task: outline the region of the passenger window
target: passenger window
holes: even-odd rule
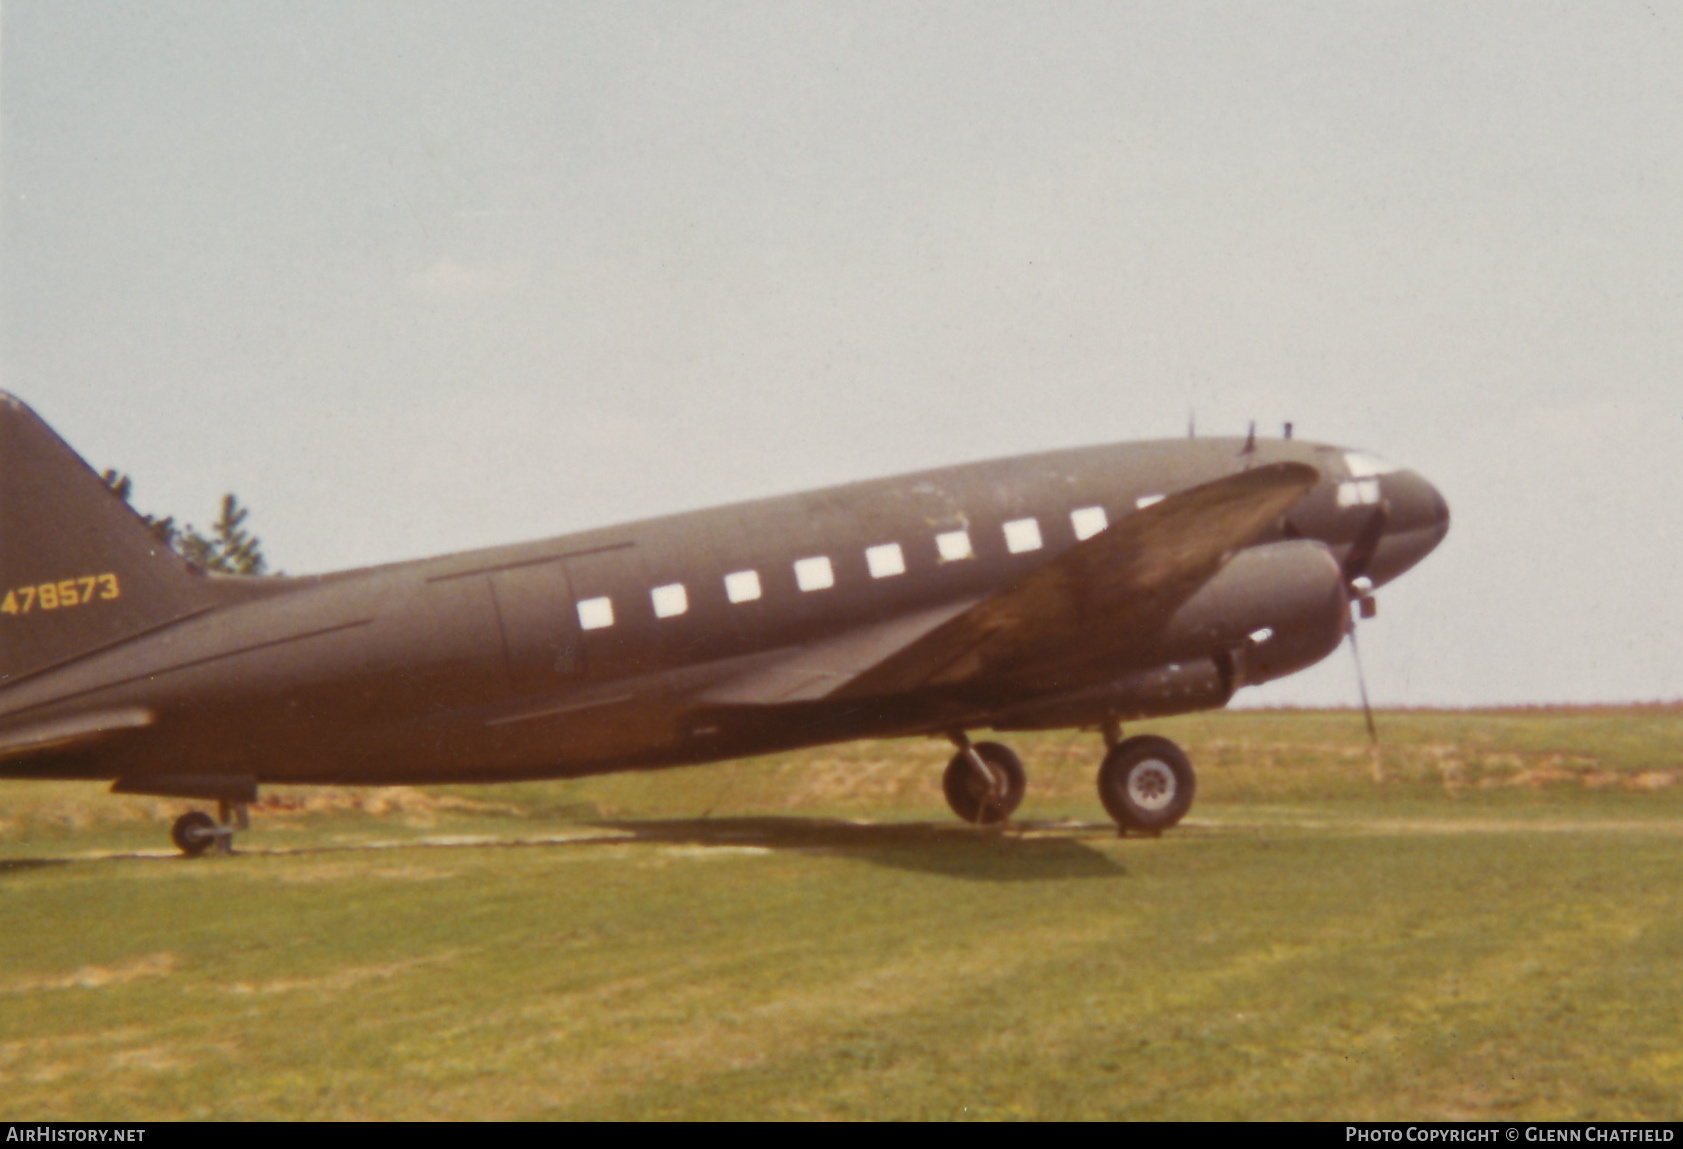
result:
[[[725,575],[724,582],[728,599],[732,604],[757,600],[762,596],[760,579],[756,570],[744,570]]]
[[[795,561],[794,566],[797,584],[802,591],[813,591],[830,588],[834,585],[834,576],[832,566],[827,556],[815,556]]]
[[[651,592],[651,598],[655,614],[658,618],[666,618],[681,615],[687,612],[688,607],[686,587],[679,582],[654,588]]]
[[[963,530],[959,530],[938,534],[935,539],[940,561],[944,563],[965,560],[974,557],[968,532]]]
[[[870,575],[877,579],[904,574],[906,569],[901,548],[896,542],[867,548],[865,552]]]
[[[1013,554],[1023,553],[1040,549],[1043,544],[1037,520],[1033,518],[1026,518],[1005,523],[1003,529],[1008,551]]]
[[[606,597],[599,597],[579,601],[576,607],[581,629],[590,630],[611,627],[615,620],[611,598]]]
[[[1072,511],[1070,517],[1076,538],[1080,540],[1085,540],[1098,534],[1108,527],[1108,519],[1103,506],[1091,506]]]

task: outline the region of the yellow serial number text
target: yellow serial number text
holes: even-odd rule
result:
[[[86,605],[97,600],[110,600],[120,598],[121,592],[118,577],[113,573],[103,573],[9,589],[0,603],[0,615],[23,615],[36,610],[49,611]]]

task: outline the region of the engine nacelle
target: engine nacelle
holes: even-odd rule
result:
[[[1225,653],[1234,661],[1235,686],[1260,683],[1307,668],[1336,650],[1350,626],[1348,597],[1339,565],[1327,547],[1315,540],[1290,540],[1243,550],[1173,615],[1161,638],[1167,660]]]
[[[989,723],[1000,730],[1062,728],[1177,714],[1223,707],[1239,686],[1259,684],[1314,664],[1336,649],[1349,627],[1349,605],[1339,565],[1325,546],[1313,540],[1293,540],[1249,548],[1235,557],[1173,615],[1152,644],[1153,667],[1124,674],[1104,682],[1001,712]]]

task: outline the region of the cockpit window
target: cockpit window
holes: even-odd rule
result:
[[[1344,459],[1350,475],[1354,479],[1371,478],[1394,472],[1401,468],[1376,456],[1360,452],[1345,452]]]

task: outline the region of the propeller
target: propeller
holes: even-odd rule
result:
[[[1366,727],[1373,747],[1378,748],[1378,736],[1367,689],[1356,636],[1356,627],[1352,621],[1349,638]]]
[[[1357,641],[1357,617],[1370,618],[1377,612],[1371,594],[1373,585],[1367,574],[1381,542],[1390,516],[1389,504],[1380,502],[1373,510],[1358,532],[1343,562],[1342,573],[1349,599],[1356,608],[1351,615],[1349,638],[1365,723],[1375,757],[1375,773],[1381,770],[1377,758],[1379,742]]]

